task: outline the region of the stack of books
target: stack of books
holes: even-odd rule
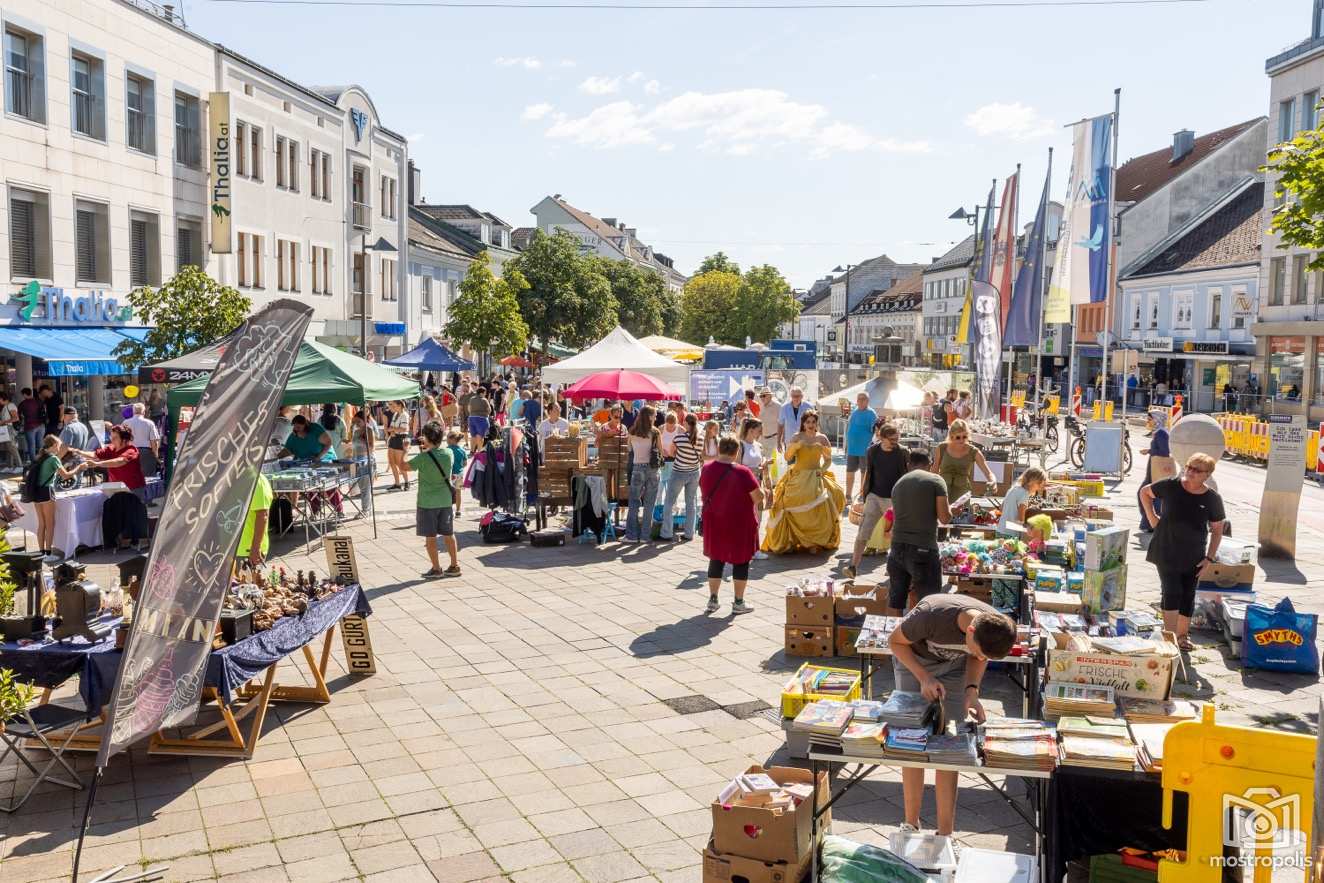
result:
[[[880,718],[892,728],[905,729],[922,727],[925,714],[931,702],[918,693],[894,690],[883,705]]]
[[[1118,739],[1076,735],[1063,735],[1061,739],[1062,761],[1064,765],[1131,771],[1135,769],[1137,757],[1136,746],[1131,740],[1128,731],[1124,741]]]
[[[989,720],[981,726],[981,742],[985,764],[990,767],[1027,770],[1051,770],[1056,767],[1059,755],[1055,732],[1041,721],[1018,719]]]
[[[797,732],[807,733],[811,750],[815,748],[826,748],[832,750],[841,750],[841,736],[851,722],[853,711],[846,703],[834,700],[820,700],[807,704],[794,721],[791,728]]]
[[[1151,772],[1161,772],[1163,762],[1164,742],[1173,723],[1167,722],[1141,723],[1132,722],[1129,726],[1136,749],[1137,759],[1145,770]]]
[[[918,728],[897,728],[889,725],[886,729],[883,757],[902,760],[927,760],[926,748],[930,735],[928,729]]]
[[[901,621],[900,617],[890,617],[877,615],[866,616],[855,645],[857,651],[883,649],[887,648],[891,633],[898,627]]]
[[[876,700],[856,699],[848,703],[853,712],[852,723],[879,723],[883,721],[884,703]]]
[[[1089,715],[1105,717],[1112,717],[1116,710],[1116,702],[1114,690],[1109,686],[1068,682],[1048,681],[1044,688],[1044,710],[1047,717],[1056,718],[1065,715]]]
[[[884,745],[887,729],[886,724],[865,722],[854,722],[849,725],[840,737],[840,744],[844,755],[877,758],[884,757]]]
[[[1126,720],[1120,718],[1091,716],[1064,716],[1057,721],[1057,730],[1060,736],[1067,735],[1130,741]]]
[[[1184,699],[1161,700],[1124,697],[1121,701],[1123,715],[1129,721],[1141,723],[1157,723],[1164,722],[1170,723],[1198,719],[1200,712],[1200,705]]]
[[[977,765],[978,759],[976,750],[974,734],[969,732],[929,736],[925,750],[929,762],[957,765]]]
[[[844,672],[818,668],[810,668],[806,673],[802,687],[803,693],[811,694],[846,697],[859,681],[858,675],[850,672]]]

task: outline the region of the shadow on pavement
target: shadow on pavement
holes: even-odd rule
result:
[[[671,624],[659,625],[652,630],[635,638],[629,645],[628,651],[637,658],[645,658],[682,652],[709,645],[716,636],[732,624],[734,617],[727,605],[724,612],[720,610],[713,614],[699,614]]]

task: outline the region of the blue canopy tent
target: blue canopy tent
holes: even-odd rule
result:
[[[396,367],[419,371],[440,372],[456,372],[471,371],[475,369],[474,363],[461,358],[429,336],[423,340],[417,347],[399,356],[385,360],[384,364]]]
[[[120,375],[128,373],[112,352],[126,338],[143,340],[149,329],[138,327],[58,327],[2,326],[0,330],[0,348],[35,357],[46,361],[51,377]]]

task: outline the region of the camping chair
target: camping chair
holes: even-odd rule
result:
[[[63,756],[87,717],[86,712],[52,704],[46,704],[27,709],[4,722],[4,729],[0,731],[0,738],[7,746],[0,756],[1,765],[11,751],[36,777],[21,798],[9,806],[0,806],[0,811],[11,813],[17,811],[44,780],[76,790],[82,790],[83,786],[77,773]],[[36,739],[52,757],[40,771],[25,755],[20,742],[25,739]],[[73,781],[64,780],[50,775],[52,768],[58,763],[72,777]],[[46,737],[61,730],[68,731],[58,748]]]

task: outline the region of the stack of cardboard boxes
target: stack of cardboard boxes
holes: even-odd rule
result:
[[[887,585],[840,583],[825,581],[788,587],[786,599],[785,652],[788,656],[815,658],[856,655],[854,646],[865,616],[886,613]]]
[[[827,772],[820,773],[817,790],[811,771],[787,767],[765,768],[755,765],[726,785],[712,803],[713,826],[711,839],[704,854],[703,881],[707,883],[797,883],[807,875],[815,843],[811,839],[812,811],[816,789],[820,807],[827,803],[829,791]],[[831,812],[825,811],[820,819],[819,836],[830,830]]]

